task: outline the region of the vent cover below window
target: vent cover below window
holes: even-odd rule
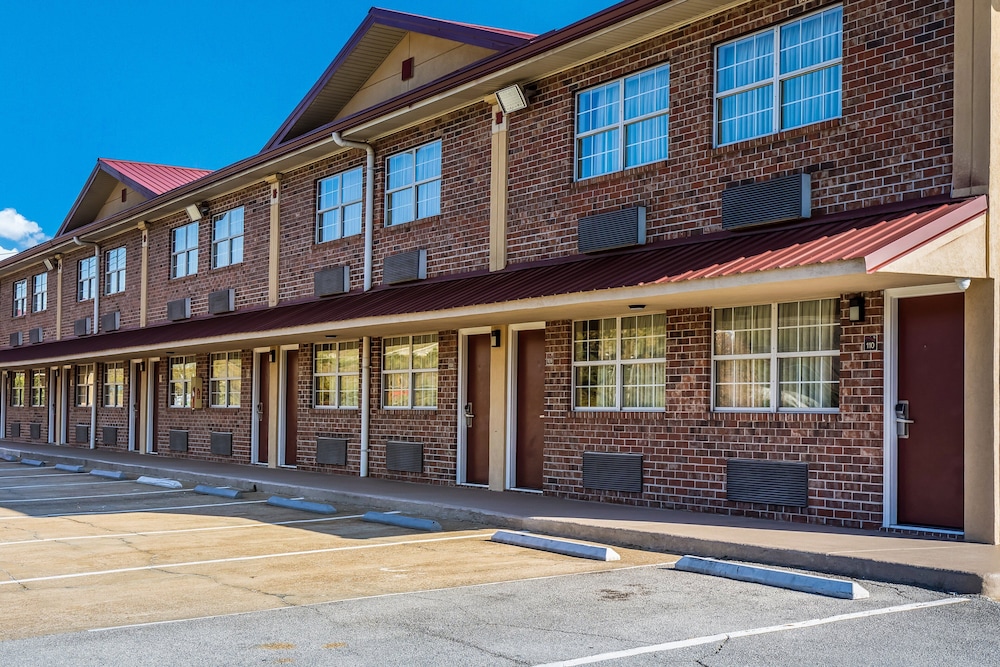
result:
[[[322,297],[346,293],[349,289],[349,267],[345,265],[343,266],[335,266],[327,269],[314,272],[314,295],[317,297]]]
[[[808,505],[808,463],[774,461],[751,459],[727,459],[726,498],[731,501],[749,502],[804,507]]]
[[[18,347],[22,345],[22,332],[14,332],[10,334],[9,343],[10,347]]]
[[[191,303],[190,297],[167,302],[167,316],[170,321],[175,321],[185,320],[191,318]]]
[[[117,331],[120,327],[120,310],[105,314],[101,318],[101,327],[104,332]]]
[[[724,229],[737,229],[807,218],[811,217],[811,177],[807,174],[797,174],[755,183],[726,188],[722,194],[722,225]]]
[[[235,311],[235,290],[231,288],[230,289],[220,290],[211,292],[208,297],[208,308],[210,314],[223,314]]]
[[[646,207],[639,206],[580,218],[578,225],[578,251],[582,253],[590,253],[645,244],[646,220]]]
[[[643,458],[641,454],[583,452],[583,487],[590,489],[626,491],[631,492],[642,492],[642,466]]]
[[[347,438],[317,437],[317,445],[316,462],[319,464],[342,465],[346,465],[347,461]]]
[[[37,328],[32,328],[29,332],[29,343],[35,344],[43,342],[44,338],[44,329],[40,327],[35,327]]]
[[[424,279],[426,275],[426,249],[418,249],[389,256],[384,259],[383,274],[383,283],[388,284],[395,284]]]
[[[386,444],[386,469],[393,471],[414,472],[418,473],[422,472],[422,443],[409,442],[388,440]]]

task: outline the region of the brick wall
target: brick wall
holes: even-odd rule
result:
[[[509,259],[512,263],[576,252],[576,223],[580,216],[637,205],[647,206],[647,234],[653,240],[720,227],[721,192],[729,184],[790,173],[811,172],[814,215],[951,191],[954,4],[939,0],[888,3],[862,0],[844,2],[843,117],[719,148],[713,147],[714,46],[827,5],[815,0],[757,1],[537,82],[539,92],[529,108],[509,117],[510,139]],[[670,157],[664,161],[574,183],[574,93],[669,61],[670,65]]]
[[[43,328],[43,340],[47,342],[55,339],[56,280],[58,275],[56,271],[46,271],[43,265],[39,264],[6,277],[0,283],[0,348],[8,347],[11,333],[20,332],[22,335],[22,345],[29,345],[29,330],[39,327]],[[42,273],[48,273],[48,302],[46,310],[33,313],[33,277]],[[20,280],[26,280],[27,310],[25,315],[13,318],[13,285]]]

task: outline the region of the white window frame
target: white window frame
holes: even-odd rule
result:
[[[360,408],[360,385],[359,381],[360,365],[360,340],[319,343],[314,345],[313,354],[313,406],[317,409],[346,409],[355,410]],[[319,367],[320,352],[334,352],[333,361],[335,369],[331,372],[320,372]],[[344,402],[343,397],[345,390],[344,386],[346,378],[353,378],[355,384],[354,393],[356,402],[352,404]],[[354,370],[341,370],[341,362],[345,355],[353,355]],[[333,386],[321,391],[320,386],[321,378],[329,378]],[[331,398],[326,402],[320,401],[323,395],[327,395]]]
[[[77,302],[91,300],[95,297],[97,286],[97,266],[96,257],[91,256],[78,261],[78,279]]]
[[[168,364],[168,408],[192,408],[192,382],[197,374],[197,367],[196,356],[192,355],[170,357]],[[176,378],[174,372],[176,367],[182,367],[180,377]]]
[[[11,373],[10,388],[10,407],[24,407],[25,395],[26,372],[22,370],[20,371],[14,371]]]
[[[833,359],[839,377],[841,368],[840,364],[841,346],[839,339],[840,330],[839,307],[839,298],[829,297],[817,299],[806,299],[798,301],[749,304],[751,307],[766,306],[770,308],[770,345],[767,351],[739,354],[716,354],[716,318],[719,311],[734,306],[714,308],[712,313],[711,336],[711,408],[713,412],[724,413],[803,413],[836,414],[840,412],[840,393],[838,380],[838,406],[813,408],[803,407],[782,407],[780,394],[781,382],[779,366],[780,359],[829,357]],[[837,349],[807,351],[779,352],[779,306],[796,303],[800,304],[816,301],[821,301],[836,300],[838,317],[835,323],[837,330]],[[744,360],[755,359],[767,360],[769,372],[768,385],[770,407],[741,407],[717,406],[717,360]]]
[[[13,282],[12,317],[21,317],[27,315],[28,299],[27,295],[28,283],[27,278]]]
[[[571,390],[573,410],[580,412],[665,412],[666,380],[666,335],[665,331],[666,317],[664,313],[644,313],[640,315],[598,318],[574,321],[571,330],[572,385]],[[623,320],[643,318],[644,317],[663,317],[664,332],[662,336],[663,356],[659,357],[623,359]],[[616,329],[614,358],[582,361],[576,358],[576,332],[578,324],[593,321],[602,322],[614,320]],[[663,380],[658,397],[663,405],[649,406],[624,406],[624,395],[626,388],[624,366],[645,366],[661,365]],[[614,366],[615,372],[614,394],[615,400],[614,405],[604,406],[583,406],[577,404],[577,368]]]
[[[74,368],[74,405],[77,407],[92,407],[94,398],[95,366],[94,362],[87,364],[77,364]]]
[[[441,194],[443,151],[442,141],[439,139],[390,156],[386,159],[385,166],[385,202],[384,215],[386,227],[395,226],[441,214]],[[417,180],[417,154],[421,151],[437,144],[438,163],[436,176],[421,180]],[[391,165],[393,160],[410,154],[412,162],[412,176],[409,181],[395,188],[390,188],[390,180],[392,176]],[[407,219],[393,220],[391,212],[392,195],[411,190],[412,206],[413,217]],[[437,206],[435,211],[420,215],[420,189],[436,182],[438,183]]]
[[[720,147],[772,135],[785,131],[841,117],[843,112],[843,99],[844,89],[842,68],[840,89],[841,105],[840,112],[833,116],[797,125],[782,126],[782,105],[781,88],[783,82],[833,67],[842,67],[843,59],[843,15],[841,15],[841,43],[840,56],[782,74],[780,70],[781,64],[781,30],[818,15],[833,11],[843,11],[842,5],[834,5],[804,15],[771,27],[724,42],[716,46],[713,68],[714,81],[713,122],[714,145]],[[770,77],[719,93],[719,50],[733,44],[750,39],[754,39],[768,33],[773,33],[773,73]],[[723,99],[767,86],[772,85],[772,120],[771,131],[752,136],[740,137],[723,143],[721,136],[721,123],[720,104]]]
[[[47,273],[41,273],[33,276],[32,283],[32,312],[41,312],[47,310]]]
[[[364,181],[362,168],[358,167],[338,173],[332,176],[318,180],[316,184],[316,243],[322,243],[360,234],[364,225],[363,204]],[[345,200],[344,196],[345,192],[344,181],[348,177],[357,178],[361,185],[358,190],[356,199]],[[357,210],[358,229],[345,235],[344,231],[345,212]],[[323,207],[323,189],[325,184],[330,184],[336,191],[336,203]],[[323,224],[326,215],[336,212],[336,222],[330,226],[330,234],[323,234],[326,228]]]
[[[103,407],[108,407],[121,408],[124,404],[124,363],[119,361],[117,362],[109,362],[104,364],[103,391]]]
[[[669,159],[670,93],[670,63],[663,63],[626,76],[580,91],[576,94],[574,104],[574,175],[576,180],[580,181],[626,170],[632,168]],[[629,119],[625,119],[625,93],[626,83],[632,79],[659,72],[665,70],[667,78],[667,104],[665,108]],[[666,133],[667,153],[645,162],[627,163],[627,133],[629,127],[649,120],[666,116],[667,122]],[[583,132],[579,131],[580,109],[581,97],[597,90],[617,86],[619,90],[618,109],[618,120],[614,123]],[[581,174],[580,166],[581,154],[581,142],[590,137],[598,135],[616,130],[619,138],[618,145],[618,164],[609,171],[585,176]]]
[[[212,353],[209,358],[209,392],[211,408],[239,408],[241,402],[242,380],[242,356],[240,351],[228,351],[230,352]],[[215,361],[225,361],[226,375],[216,375],[215,366]],[[234,361],[237,363],[239,370],[236,375],[228,374],[230,364]],[[224,402],[218,402],[216,399],[218,395],[224,397]]]
[[[240,206],[212,217],[212,237],[211,260],[213,270],[242,263],[244,254],[245,212],[244,207]],[[218,233],[220,224],[224,226],[224,233]]]
[[[194,221],[171,230],[171,279],[181,278],[197,274],[198,270],[199,223]],[[178,269],[180,257],[184,257],[184,272],[180,273]],[[194,234],[194,246],[188,244],[188,239],[193,228]],[[178,240],[183,240],[183,246],[179,245]]]
[[[384,337],[382,341],[382,408],[388,410],[437,410],[439,390],[440,341],[437,333]],[[433,344],[435,348],[435,356],[438,356],[438,364],[431,368],[414,368],[414,339],[428,339],[417,343],[421,345]],[[418,377],[432,374],[434,377],[434,404],[419,406],[414,404],[415,389]],[[393,369],[386,369],[386,356],[390,341],[397,341],[408,346],[407,359],[407,368]],[[408,404],[402,405],[387,405],[386,396],[390,392],[405,392]],[[389,390],[390,376],[398,376],[407,380],[405,385]]]
[[[46,407],[46,384],[47,374],[44,369],[35,369],[30,371],[30,377],[31,381],[30,390],[30,407]],[[36,378],[40,378],[40,382],[36,382]]]
[[[125,288],[126,272],[126,249],[124,245],[107,251],[105,254],[105,294],[109,295],[117,293],[124,292]]]

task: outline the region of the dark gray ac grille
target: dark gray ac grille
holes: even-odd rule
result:
[[[398,284],[426,278],[426,249],[418,249],[385,257],[383,271],[383,283],[388,284]]]
[[[722,194],[722,225],[724,229],[736,229],[811,217],[811,179],[809,174],[798,174],[771,179],[767,181],[726,188]]]
[[[120,310],[105,314],[101,318],[101,329],[106,332],[117,331],[120,327]]]
[[[169,450],[174,451],[185,452],[188,448],[188,431],[184,430],[169,430]]]
[[[580,253],[590,253],[644,244],[646,228],[646,207],[639,206],[580,218],[578,225],[578,249]]]
[[[29,437],[32,439],[41,439],[41,423],[29,423]]]
[[[116,445],[118,437],[118,427],[106,427],[108,426],[102,428],[102,444],[107,445]]]
[[[76,443],[88,443],[90,439],[90,429],[89,425],[78,424],[75,428]]]
[[[89,316],[84,318],[81,318],[74,321],[74,335],[79,336],[84,336],[89,335],[92,331],[92,320]]]
[[[170,321],[179,321],[191,318],[191,306],[190,297],[167,302],[167,316]]]
[[[808,463],[774,461],[751,459],[727,459],[726,498],[731,501],[748,502],[804,507],[808,505]]]
[[[314,272],[314,295],[317,297],[322,297],[346,293],[349,289],[349,268],[346,264],[342,266],[335,266],[327,269]]]
[[[631,492],[642,492],[642,470],[643,456],[638,454],[583,452],[583,487],[590,489],[624,491]]]
[[[342,466],[347,464],[347,438],[317,437],[316,463],[321,464],[325,464],[338,465]]]
[[[210,450],[213,455],[224,456],[232,456],[232,432],[211,432],[210,437]]]
[[[422,455],[423,443],[388,440],[386,444],[386,469],[393,471],[414,472],[418,473],[422,472]]]
[[[10,334],[9,343],[11,347],[17,347],[21,346],[22,342],[22,332],[14,332]]]
[[[211,292],[208,297],[208,308],[210,314],[223,314],[235,311],[235,290],[231,288]]]
[[[10,427],[10,438],[21,438],[21,422],[11,422]]]
[[[41,343],[44,339],[44,329],[40,327],[36,327],[29,330],[29,342],[32,344]]]

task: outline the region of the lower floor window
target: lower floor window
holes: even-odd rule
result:
[[[359,404],[359,341],[347,341],[337,343],[317,344],[314,348],[314,407],[331,408],[357,408]]]
[[[25,371],[16,371],[12,373],[11,386],[10,405],[14,407],[23,407],[25,395]]]
[[[124,366],[123,362],[112,362],[104,365],[104,380],[103,384],[104,404],[105,407],[123,407],[124,385]]]
[[[236,408],[240,407],[241,381],[241,356],[239,352],[213,353],[210,358],[210,399],[212,407],[223,407]]]
[[[438,341],[436,333],[423,335],[392,337],[383,339],[383,368],[382,372],[383,392],[383,408],[437,408],[438,371]]]
[[[666,342],[664,313],[635,316],[577,321],[573,326],[573,409],[586,410],[657,410],[665,408],[665,362]]]
[[[75,367],[75,405],[78,407],[89,407],[93,405],[95,376],[95,368],[94,364],[80,364]]]
[[[715,309],[713,320],[713,409],[726,410],[771,411],[777,410],[798,411],[836,410],[839,406],[840,349],[840,323],[839,298]]]
[[[31,407],[45,407],[46,403],[46,372],[43,370],[33,370],[31,373]]]
[[[182,408],[192,408],[192,383],[196,373],[196,360],[194,356],[182,356],[180,357],[172,357],[169,362],[169,407]]]

